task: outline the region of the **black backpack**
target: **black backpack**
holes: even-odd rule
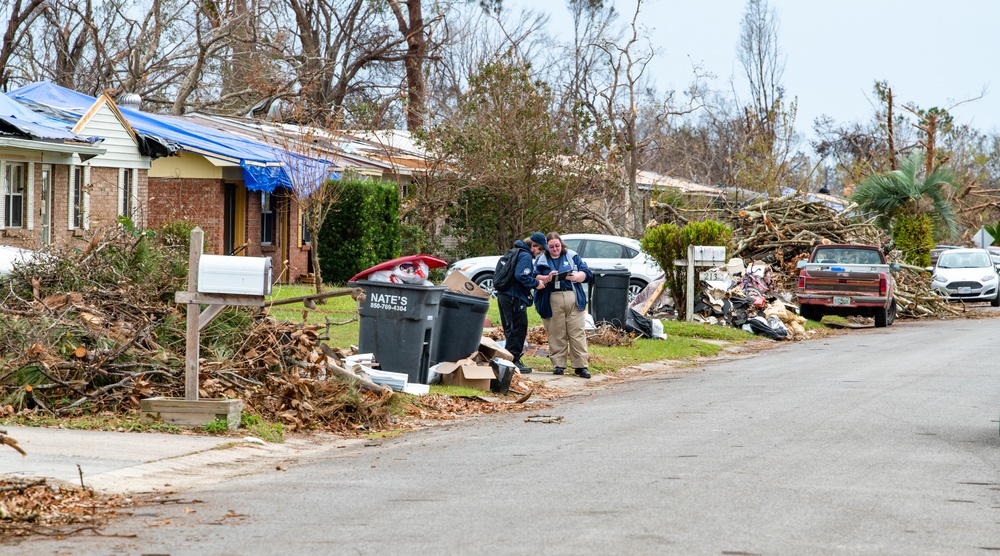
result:
[[[514,284],[516,280],[516,273],[517,259],[521,249],[517,247],[509,249],[500,259],[495,269],[493,279],[493,287],[495,291],[505,291],[511,288]]]

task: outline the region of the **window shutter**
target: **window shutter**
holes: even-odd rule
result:
[[[119,168],[118,175],[117,200],[117,207],[116,214],[120,216],[124,215],[123,208],[125,205],[124,191],[125,179],[125,174],[128,170],[124,168]]]
[[[4,161],[0,160],[0,229],[4,229],[6,220],[6,198],[7,190],[6,165]]]
[[[82,215],[82,222],[84,230],[89,230],[90,226],[90,196],[89,192],[90,178],[90,173],[91,167],[88,165],[84,167],[84,187],[82,196],[83,200]]]
[[[76,166],[74,165],[69,165],[68,169],[69,173],[68,186],[68,213],[67,230],[74,230],[74,197]]]
[[[33,231],[34,217],[34,179],[35,163],[29,162],[27,166],[27,170],[25,194],[26,198],[24,202],[26,215],[25,222],[26,228]]]
[[[139,215],[139,186],[137,181],[138,179],[138,170],[134,169],[129,169],[126,171],[130,172],[130,184],[131,200],[129,204],[132,210],[132,214],[130,216],[134,219],[134,224],[138,227],[140,226]]]

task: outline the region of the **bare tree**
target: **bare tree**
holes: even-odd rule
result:
[[[335,174],[341,160],[335,147],[337,122],[329,119],[325,126],[305,125],[300,118],[296,123],[262,128],[262,139],[270,145],[277,158],[282,164],[291,195],[295,198],[305,226],[313,240],[310,255],[315,276],[316,293],[323,293],[323,284],[318,245],[318,239],[324,223],[329,213],[340,199],[342,191]]]
[[[643,0],[637,0],[630,26],[630,35],[623,46],[606,39],[598,46],[605,54],[610,72],[610,83],[595,93],[591,110],[606,141],[608,167],[617,169],[618,177],[625,187],[624,217],[615,232],[634,237],[642,235],[647,220],[645,194],[640,190],[637,178],[653,140],[651,136],[641,134],[641,116],[660,122],[670,117],[689,114],[698,108],[701,101],[698,87],[692,86],[688,103],[682,107],[675,107],[672,94],[661,100],[656,100],[644,77],[646,69],[656,53],[648,44],[640,49],[639,19]],[[650,123],[654,128],[659,123]],[[618,187],[616,179],[613,187]]]
[[[20,0],[14,0],[5,9],[0,7],[0,14],[7,13],[7,24],[0,47],[0,90],[7,90],[11,77],[11,70],[8,66],[15,53],[16,48],[26,37],[32,22],[39,14],[46,0],[29,0],[25,3]]]
[[[328,112],[344,110],[350,96],[378,92],[368,98],[373,98],[388,94],[398,97],[399,87],[397,80],[380,81],[391,65],[401,62],[405,53],[406,37],[399,36],[385,23],[379,3],[366,0],[282,0],[291,15],[289,29],[291,40],[286,44],[283,56],[292,64],[296,79],[296,85],[308,119],[322,122]]]
[[[767,0],[748,0],[745,14],[741,23],[741,31],[737,56],[748,82],[753,110],[752,114],[763,127],[766,134],[775,135],[774,109],[777,103],[783,99],[784,90],[780,83],[784,70],[784,60],[778,45],[778,38],[780,23],[776,12],[768,7]]]
[[[424,19],[421,0],[407,0],[403,2],[396,0],[389,0],[388,3],[396,20],[399,31],[406,41],[407,49],[402,58],[406,82],[406,118],[407,128],[412,131],[424,126],[427,98],[427,82],[424,70],[424,64],[430,54],[430,32],[432,24],[441,19],[441,14],[428,23]]]

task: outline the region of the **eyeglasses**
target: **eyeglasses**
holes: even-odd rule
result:
[[[561,248],[561,243],[558,242],[548,243],[548,249],[550,250],[558,248]]]

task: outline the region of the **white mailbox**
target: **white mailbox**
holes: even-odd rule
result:
[[[272,275],[271,257],[249,257],[235,256],[201,255],[198,270],[198,292],[203,293],[230,294],[262,296],[267,296],[271,295]]]

